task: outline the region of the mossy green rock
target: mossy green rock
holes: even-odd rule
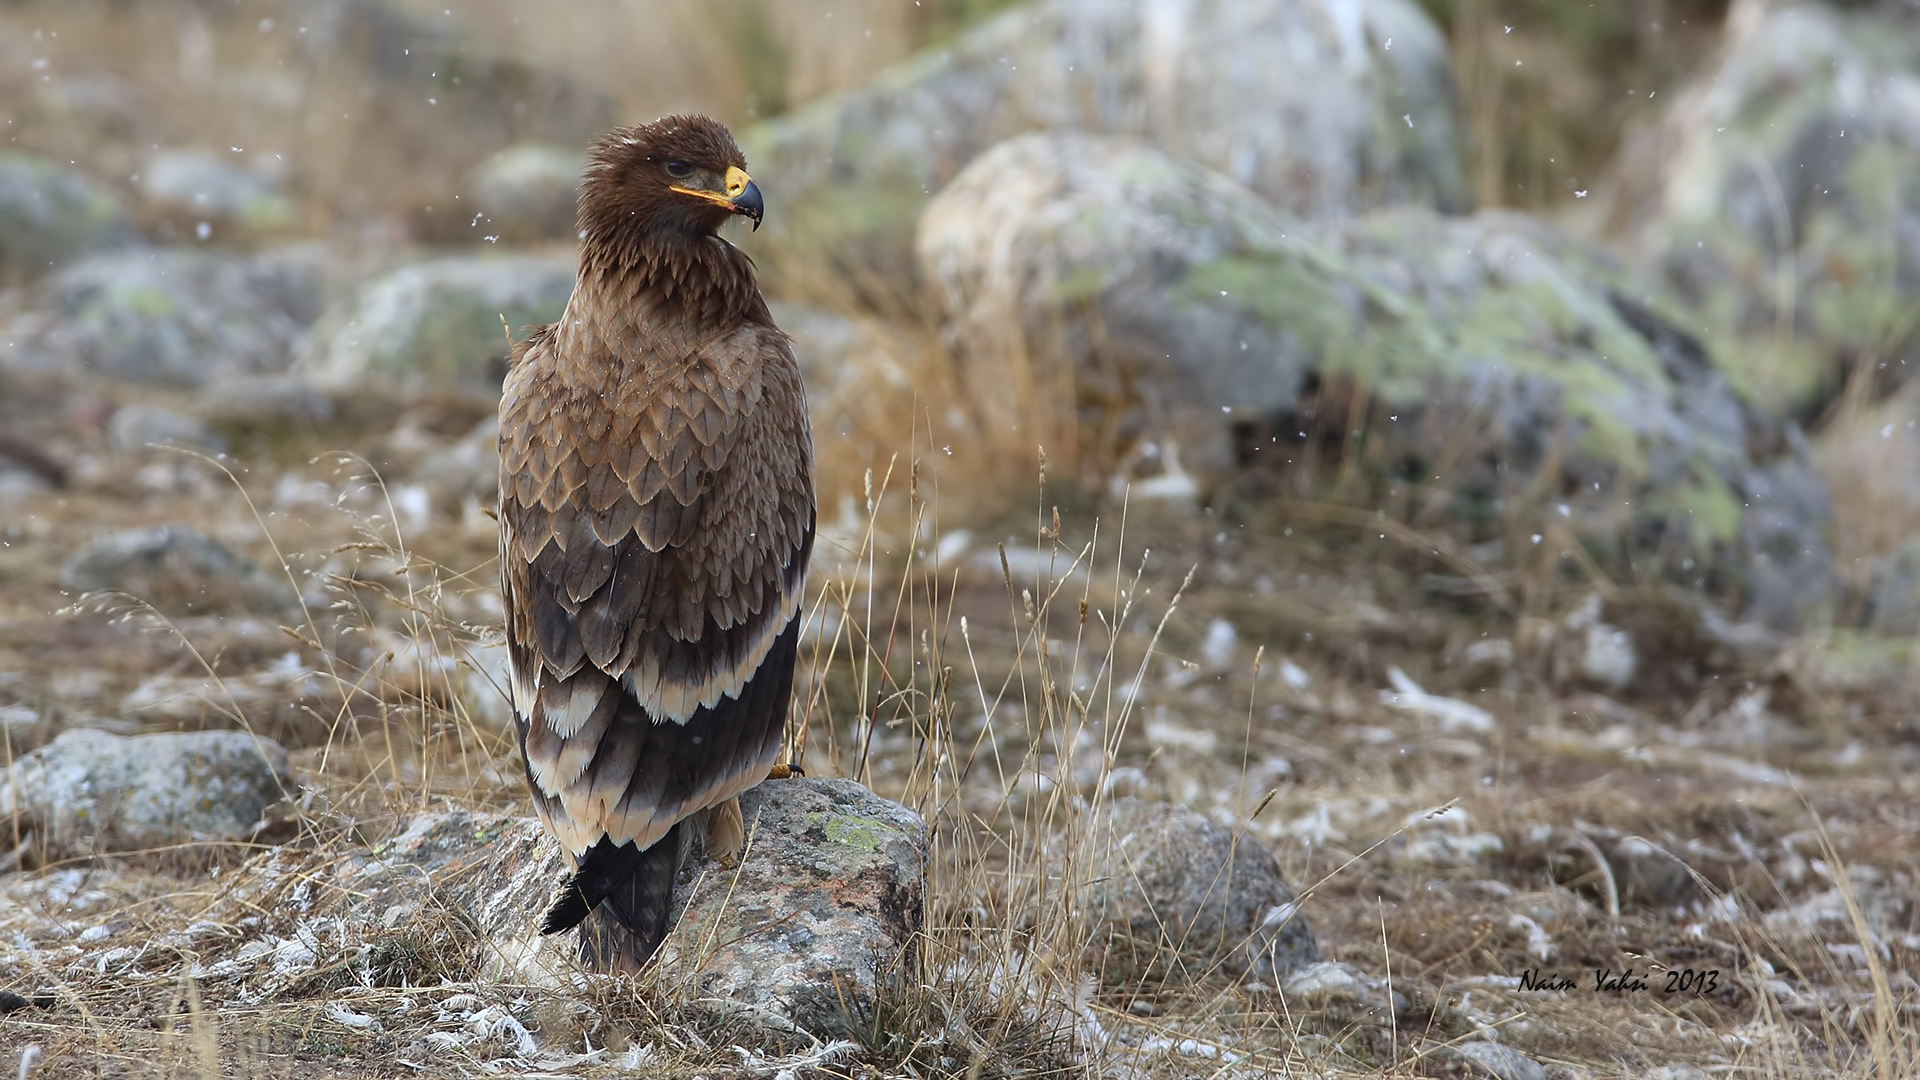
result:
[[[139,240],[116,193],[84,174],[33,154],[0,153],[0,284],[40,275],[94,252],[135,243]]]
[[[799,258],[840,257],[889,270],[907,267],[914,219],[926,201],[987,147],[1025,132],[1071,129],[1151,139],[1174,156],[1222,171],[1288,210],[1321,217],[1401,201],[1455,209],[1468,201],[1455,145],[1454,89],[1443,36],[1416,4],[1403,0],[1205,0],[1179,5],[1122,4],[1098,0],[1044,0],[1023,5],[887,71],[860,89],[832,96],[744,133],[743,145],[768,199],[768,230],[784,252]]]
[[[367,377],[419,387],[455,389],[497,397],[508,352],[508,331],[517,341],[526,327],[558,320],[574,287],[574,265],[571,256],[504,255],[497,257],[452,257],[408,265],[368,283],[351,302],[329,314],[315,330],[302,365],[323,381],[346,384]]]
[[[1658,121],[1631,135],[1614,177],[1600,194],[1611,197],[1610,223],[1699,310],[1717,349],[1740,357],[1739,382],[1772,408],[1811,417],[1822,411],[1851,371],[1866,370],[1886,388],[1920,374],[1920,321],[1912,298],[1920,291],[1920,11],[1906,5],[1843,12],[1821,4],[1745,5],[1735,7],[1718,62],[1672,96]]]
[[[30,290],[30,309],[8,329],[10,363],[70,374],[90,373],[134,383],[193,388],[235,377],[283,372],[322,306],[324,268],[312,248],[294,248],[254,255],[198,250],[140,248],[90,256]]]
[[[990,401],[985,414],[1075,424],[1097,459],[1148,443],[1178,443],[1185,463],[1216,482],[1240,466],[1282,470],[1315,454],[1360,464],[1366,484],[1341,496],[1455,524],[1468,539],[1576,537],[1604,564],[1624,574],[1661,574],[1728,594],[1764,621],[1788,626],[1830,602],[1834,582],[1825,537],[1830,508],[1792,428],[1767,417],[1699,342],[1692,318],[1654,283],[1535,219],[1505,211],[1454,219],[1407,207],[1319,225],[1287,217],[1231,181],[1136,143],[1077,135],[1026,135],[985,153],[931,204],[918,229],[917,257],[946,313],[968,382]]]

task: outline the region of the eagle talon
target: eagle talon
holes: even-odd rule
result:
[[[794,778],[802,778],[806,775],[804,769],[796,762],[787,762],[774,765],[767,776],[767,780],[778,780]]]

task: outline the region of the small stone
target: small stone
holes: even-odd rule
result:
[[[12,762],[0,787],[0,822],[10,817],[15,836],[32,830],[38,850],[50,858],[102,852],[156,848],[184,842],[241,840],[250,836],[268,806],[289,797],[286,751],[273,741],[238,731],[182,732],[126,737],[91,730],[69,729],[49,744]]]
[[[1345,963],[1328,961],[1308,964],[1287,977],[1280,985],[1281,994],[1292,1004],[1313,1011],[1357,1011],[1380,1023],[1396,1023],[1409,1012],[1410,1004],[1405,996],[1392,989],[1386,981],[1364,973]]]
[[[1250,834],[1226,828],[1191,810],[1129,797],[1114,801],[1100,824],[1094,856],[1098,864],[1086,894],[1087,911],[1105,927],[1113,948],[1143,944],[1155,952],[1165,947],[1202,961],[1198,971],[1216,964],[1229,975],[1270,979],[1319,959],[1312,932],[1270,851]]]
[[[1503,1044],[1489,1041],[1468,1041],[1450,1049],[1442,1056],[1452,1058],[1465,1064],[1473,1075],[1488,1077],[1492,1080],[1547,1080],[1547,1074],[1542,1066],[1526,1055]]]
[[[1663,907],[1684,903],[1697,898],[1698,888],[1685,862],[1661,847],[1639,837],[1626,837],[1613,844],[1607,855],[1623,903],[1636,902]]]

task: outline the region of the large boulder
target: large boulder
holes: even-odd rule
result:
[[[199,731],[123,737],[92,730],[69,729],[47,744],[0,769],[0,827],[7,827],[9,837],[31,833],[41,859],[93,853],[160,848],[179,843],[244,840],[251,835],[268,807],[290,796],[286,751],[273,741],[240,731]]]
[[[13,316],[6,338],[6,362],[28,369],[73,374],[91,373],[136,383],[195,388],[233,377],[282,371],[291,363],[295,348],[321,310],[324,269],[314,250],[298,248],[258,255],[182,250],[140,249],[96,255],[66,269],[34,289],[28,309]]]
[[[1784,626],[1830,602],[1834,579],[1824,534],[1830,508],[1795,431],[1751,405],[1656,286],[1535,219],[1504,211],[1452,219],[1409,207],[1321,225],[1286,217],[1234,182],[1136,143],[1076,135],[1032,135],[984,154],[927,208],[917,239],[918,254],[983,415],[1074,427],[1088,462],[1110,461],[1131,446],[1174,440],[1187,466],[1216,482],[1235,465],[1273,469],[1311,480],[1306,463],[1356,460],[1368,469],[1367,507],[1454,522],[1476,542],[1504,537],[1515,560],[1551,538],[1555,556],[1576,537],[1607,564],[1708,586],[1741,598],[1754,616]]]
[[[302,361],[302,368],[325,383],[345,385],[368,377],[413,386],[458,390],[497,398],[508,354],[507,331],[517,340],[525,327],[558,319],[575,284],[572,256],[504,255],[496,257],[450,257],[407,266],[369,282],[349,304],[328,314],[315,329]]]
[[[133,229],[117,195],[86,175],[35,155],[0,152],[0,286],[36,276],[88,254],[137,242],[139,236]]]
[[[1457,155],[1454,92],[1443,35],[1411,0],[1201,0],[1178,4],[1092,0],[1043,0],[1016,9],[883,73],[862,89],[829,97],[745,133],[745,150],[769,197],[768,227],[803,249],[847,253],[885,267],[905,263],[914,220],[926,200],[982,151],[1025,132],[1066,129],[1144,137],[1178,158],[1219,170],[1289,210],[1322,217],[1400,201],[1456,210],[1468,200]]]
[[[1920,372],[1920,324],[1912,316],[1911,298],[1920,287],[1920,8],[1892,4],[1844,12],[1822,4],[1788,5],[1739,0],[1729,13],[1722,51],[1690,84],[1672,95],[1657,121],[1630,136],[1606,195],[1611,193],[1610,226],[1663,272],[1685,299],[1703,312],[1718,346],[1741,345],[1743,381],[1777,406],[1816,416],[1851,371],[1866,369],[1887,388]]]

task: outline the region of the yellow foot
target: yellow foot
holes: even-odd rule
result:
[[[710,809],[708,816],[707,852],[710,856],[730,869],[737,865],[744,845],[744,824],[741,809],[737,798],[730,798]]]
[[[803,769],[796,761],[774,765],[767,776],[768,780],[785,779],[806,776]]]

